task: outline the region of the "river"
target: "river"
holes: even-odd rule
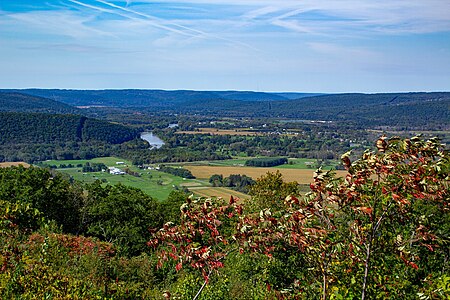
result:
[[[141,139],[142,139],[146,141],[150,144],[150,148],[152,149],[154,148],[158,149],[162,147],[165,143],[158,137],[151,132],[144,132],[140,134]]]

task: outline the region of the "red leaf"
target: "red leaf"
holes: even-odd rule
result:
[[[410,266],[414,268],[415,269],[419,269],[419,268],[415,263],[411,262],[409,262]]]
[[[237,205],[236,210],[238,214],[238,215],[242,215],[243,210],[242,206],[238,206]]]
[[[372,208],[368,207],[358,207],[359,210],[364,213],[370,215],[372,212]]]
[[[182,268],[182,263],[181,262],[177,264],[175,268],[177,272]]]
[[[163,296],[165,299],[170,299],[171,297],[171,293],[168,291],[164,291]]]
[[[206,273],[206,271],[202,270],[202,275],[207,285],[209,282],[209,277]]]
[[[422,244],[422,246],[424,246],[430,250],[430,251],[434,252],[434,249],[431,245],[427,244]]]

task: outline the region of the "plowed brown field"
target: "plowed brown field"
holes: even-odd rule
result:
[[[27,163],[23,162],[2,162],[4,163],[0,163],[0,167],[4,168],[13,166],[17,166],[22,165],[26,168],[30,167],[31,166]]]
[[[226,177],[232,174],[246,175],[256,179],[264,175],[268,172],[274,173],[278,170],[283,176],[284,180],[288,182],[296,181],[301,184],[308,184],[313,181],[313,177],[314,169],[287,169],[265,168],[246,167],[224,166],[185,166],[186,169],[190,170],[195,177],[203,179],[207,179],[211,176],[215,174],[220,174]],[[347,173],[344,171],[337,171],[337,176],[343,176]]]
[[[248,199],[251,197],[248,195],[232,190],[221,187],[214,187],[208,188],[190,188],[189,190],[195,194],[204,197],[221,197],[224,199],[229,199],[232,194],[234,196],[232,197],[237,197],[241,199]]]

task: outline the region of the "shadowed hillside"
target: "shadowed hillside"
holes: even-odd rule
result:
[[[82,112],[80,110],[66,104],[46,98],[41,97],[33,96],[26,94],[15,92],[0,92],[0,111],[32,112],[49,113],[62,113],[79,114]]]
[[[0,136],[0,145],[17,144],[23,144],[28,143],[33,144],[63,142],[89,142],[93,141],[104,142],[112,144],[119,144],[131,140],[137,136],[137,132],[127,127],[120,125],[75,115],[67,115],[32,113],[0,112],[0,130],[2,133]]]

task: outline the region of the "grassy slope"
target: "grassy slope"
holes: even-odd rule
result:
[[[83,173],[81,168],[58,168],[57,170],[71,176],[76,180],[88,183],[98,180],[106,179],[109,184],[113,184],[121,183],[128,186],[139,188],[149,195],[161,201],[166,199],[170,192],[174,190],[174,186],[185,186],[190,189],[193,193],[202,196],[221,196],[225,198],[233,195],[243,199],[248,196],[238,192],[224,188],[212,188],[207,181],[186,179],[155,170],[143,170],[131,165],[130,161],[125,160],[115,157],[104,157],[102,158],[95,158],[91,160],[49,160],[44,163],[48,165],[55,165],[59,167],[62,163],[66,165],[70,164],[74,165],[83,164],[87,162],[94,163],[103,163],[108,166],[113,166],[122,169],[128,167],[133,171],[141,173],[141,177],[136,177],[129,175],[114,175],[104,172],[95,172]],[[124,162],[124,164],[118,165],[115,162]],[[162,185],[158,184],[161,179]]]
[[[114,184],[121,183],[128,186],[139,188],[149,195],[161,201],[166,199],[175,186],[185,186],[190,189],[193,193],[203,196],[219,196],[226,197],[226,194],[232,194],[241,198],[246,196],[238,194],[234,191],[222,188],[212,188],[207,181],[210,176],[215,173],[223,173],[225,177],[231,174],[245,174],[255,179],[263,175],[269,171],[274,172],[278,169],[281,171],[287,180],[306,184],[312,180],[312,174],[316,167],[308,168],[305,162],[315,162],[315,160],[307,159],[288,159],[293,163],[271,168],[238,167],[245,164],[246,159],[241,158],[221,161],[207,162],[200,162],[194,163],[198,167],[185,165],[186,168],[191,169],[196,176],[205,180],[183,180],[183,178],[155,170],[141,170],[131,165],[131,162],[117,157],[104,157],[90,160],[64,160],[58,161],[54,160],[46,161],[45,164],[59,166],[62,164],[70,164],[74,165],[83,164],[87,162],[96,163],[103,163],[108,166],[114,166],[124,170],[127,166],[132,170],[140,173],[142,177],[136,177],[129,175],[114,175],[104,172],[99,172],[83,173],[81,168],[58,168],[57,170],[67,174],[80,181],[88,183],[104,179],[110,184]],[[125,162],[119,166],[115,162]],[[162,181],[162,185],[158,184],[158,181]]]
[[[69,164],[77,165],[78,164],[85,164],[86,162],[97,163],[103,163],[108,166],[114,166],[123,169],[127,166],[133,171],[141,173],[141,177],[136,177],[129,175],[114,175],[104,172],[95,172],[83,173],[81,168],[67,168],[57,169],[57,170],[70,175],[75,179],[84,182],[93,182],[98,179],[101,180],[106,179],[109,184],[113,184],[121,183],[128,186],[139,188],[149,195],[159,200],[165,200],[171,191],[174,190],[174,186],[178,186],[189,180],[183,180],[183,178],[155,170],[141,170],[132,165],[129,161],[114,157],[105,157],[89,160],[67,160],[55,161],[53,160],[44,162],[48,165],[52,165]],[[124,162],[124,165],[117,165],[116,162]],[[161,179],[162,185],[157,184]]]

